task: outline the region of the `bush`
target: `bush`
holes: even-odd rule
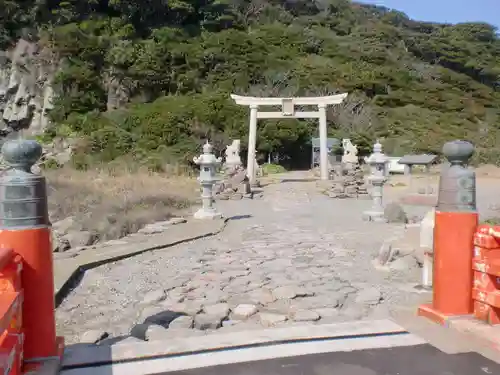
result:
[[[163,165],[174,164],[191,165],[193,157],[199,155],[203,143],[208,139],[213,144],[215,154],[221,155],[232,139],[241,139],[242,155],[247,150],[248,114],[246,108],[235,104],[230,98],[227,92],[208,94],[201,94],[186,96],[169,96],[161,98],[152,103],[134,105],[125,110],[103,113],[94,112],[83,115],[73,115],[57,126],[53,136],[58,135],[62,132],[79,134],[86,139],[86,147],[77,152],[73,158],[73,164],[80,170],[94,163],[107,162],[122,158],[125,154],[133,161],[150,166],[152,170],[161,170]],[[284,121],[269,121],[262,125],[258,134],[258,144],[266,150],[279,149],[281,154],[293,155],[302,149],[304,144],[310,137],[312,127],[306,123],[299,123],[294,119]]]
[[[275,164],[271,164],[267,163],[262,165],[262,171],[264,176],[274,174],[284,173],[287,171],[286,170],[283,166]]]

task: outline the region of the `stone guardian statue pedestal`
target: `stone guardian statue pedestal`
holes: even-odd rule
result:
[[[231,144],[226,147],[225,154],[225,160],[223,168],[226,174],[230,176],[236,172],[236,171],[242,167],[242,162],[240,156],[240,141],[238,138],[237,140],[233,140]]]

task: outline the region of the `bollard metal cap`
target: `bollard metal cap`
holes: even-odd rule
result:
[[[46,227],[50,224],[48,215],[46,186],[44,177],[31,173],[31,168],[38,160],[42,153],[42,148],[39,143],[33,140],[16,139],[5,142],[1,150],[4,161],[11,168],[0,176],[0,229],[18,230],[29,228]]]
[[[467,164],[469,160],[472,156],[474,152],[474,148],[473,144],[467,141],[459,140],[449,142],[445,143],[442,150],[443,154],[448,160],[452,165],[462,165]]]
[[[13,139],[5,142],[1,148],[1,152],[5,163],[10,167],[23,170],[29,172],[34,164],[39,160],[42,155],[42,146],[37,142],[33,140],[19,139]]]
[[[443,153],[450,163],[450,167],[443,170],[440,177],[437,210],[444,212],[476,212],[476,185],[475,172],[467,167],[468,162],[474,152],[474,146],[470,142],[459,140],[448,142],[443,146]]]

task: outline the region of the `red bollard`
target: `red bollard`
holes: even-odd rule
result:
[[[420,306],[417,313],[441,324],[445,324],[450,317],[473,314],[472,286],[473,282],[472,260],[474,251],[473,239],[478,223],[478,216],[476,208],[475,187],[475,172],[465,167],[474,150],[472,144],[463,141],[447,142],[443,148],[443,153],[451,163],[450,167],[441,173],[438,201],[436,210],[434,235],[433,304]]]
[[[10,375],[22,375],[22,363],[24,338],[22,324],[22,309],[23,295],[21,279],[22,267],[22,258],[11,249],[4,249],[0,248],[0,373]]]
[[[42,362],[47,359],[53,359],[60,354],[60,344],[56,337],[53,269],[50,223],[48,218],[47,199],[45,180],[42,176],[31,174],[31,168],[40,157],[42,150],[40,145],[34,141],[26,140],[12,140],[5,143],[2,148],[2,153],[5,161],[12,169],[8,170],[0,179],[0,247],[12,249],[23,258],[23,270],[21,276],[21,282],[24,294],[22,313],[23,319],[23,330],[25,335],[24,348],[24,360],[28,362]]]
[[[57,354],[54,293],[53,267],[50,228],[38,228],[36,229],[10,230],[0,230],[0,247],[11,248],[17,253],[22,256],[24,265],[21,279],[24,291],[23,313],[23,327],[25,335],[24,356],[25,360],[36,358],[52,357]]]

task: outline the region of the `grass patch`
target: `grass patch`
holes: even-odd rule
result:
[[[483,221],[481,224],[496,225],[500,225],[500,217],[491,217],[493,218],[489,218]]]
[[[52,223],[73,216],[75,225],[70,230],[85,230],[93,232],[101,240],[116,239],[137,231],[146,224],[185,214],[187,209],[194,203],[199,195],[199,185],[193,177],[175,176],[150,172],[145,169],[113,168],[97,168],[84,171],[80,171],[67,167],[58,169],[44,171],[48,184],[49,211]]]
[[[284,173],[288,171],[282,166],[277,164],[272,164],[266,163],[261,166],[263,175],[265,176],[275,174]]]

